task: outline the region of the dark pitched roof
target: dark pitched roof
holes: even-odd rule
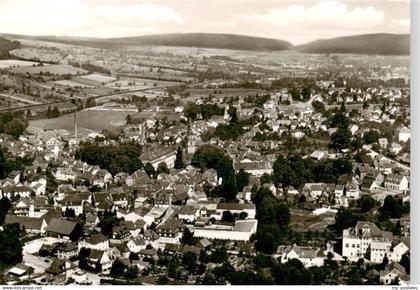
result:
[[[35,230],[41,230],[42,222],[43,222],[43,218],[39,218],[22,216],[6,215],[4,222],[6,224],[12,224],[17,223],[26,228],[24,229]]]
[[[87,238],[86,241],[88,243],[93,245],[98,244],[104,242],[108,240],[102,233],[97,233],[99,234],[94,234]]]
[[[88,259],[90,260],[99,261],[102,257],[104,253],[104,251],[94,249],[93,248],[90,252]]]
[[[77,245],[75,243],[69,242],[67,242],[62,244],[56,249],[63,252],[70,252],[78,249]]]
[[[61,219],[59,219],[53,218],[49,224],[46,228],[47,233],[48,232],[57,233],[59,234],[68,236],[69,235],[73,232],[77,225],[77,222]]]
[[[49,224],[53,218],[57,219],[62,217],[62,213],[61,209],[57,208],[58,209],[52,209],[47,212],[46,213],[42,215],[42,218]]]
[[[51,264],[45,271],[47,273],[56,275],[62,273],[66,271],[66,261],[63,259],[55,259]]]

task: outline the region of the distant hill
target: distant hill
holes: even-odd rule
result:
[[[0,37],[0,59],[6,59],[10,57],[9,52],[10,50],[21,48],[21,43],[17,41],[11,41],[7,39],[3,38]]]
[[[243,35],[225,34],[195,33],[181,33],[179,34],[168,34],[134,37],[111,39],[106,39],[103,41],[110,43],[116,42],[123,45],[149,45],[172,46],[197,47],[206,48],[229,49],[259,51],[269,51],[288,50],[294,47],[292,44],[286,41],[274,39],[248,36]]]
[[[302,45],[294,47],[296,50],[307,53],[344,53],[363,54],[394,55],[410,55],[410,34],[366,34],[364,35],[360,35],[318,40]]]
[[[410,55],[410,34],[368,34],[317,40],[303,45],[295,46],[288,42],[283,40],[242,35],[230,34],[196,33],[180,33],[142,36],[119,38],[96,38],[74,37],[40,36],[32,36],[5,34],[0,34],[0,36],[15,38],[32,39],[60,43],[85,46],[106,49],[123,49],[129,46],[173,46],[226,49],[257,51],[269,51],[296,50],[305,53],[342,53],[380,55]]]
[[[273,51],[288,50],[293,48],[292,44],[286,41],[275,39],[257,37],[241,35],[229,34],[195,33],[176,33],[174,34],[166,34],[142,36],[119,38],[104,38],[106,39],[94,38],[62,37],[46,36],[22,36],[23,38],[42,40],[61,43],[88,46],[107,49],[117,49],[129,46],[141,46],[145,45],[168,46],[196,47],[203,48],[230,49],[239,50],[262,51]],[[18,37],[15,35],[7,35],[10,37]]]

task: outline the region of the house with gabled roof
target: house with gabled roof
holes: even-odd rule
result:
[[[130,249],[128,248],[126,243],[121,243],[123,244],[116,244],[110,249],[109,254],[110,252],[110,257],[111,259],[118,258],[128,259],[130,254]]]
[[[378,188],[378,185],[374,177],[370,176],[365,176],[362,180],[362,181],[360,186],[362,191],[369,192],[373,190],[374,189]]]
[[[409,189],[409,181],[407,177],[403,175],[395,174],[388,174],[385,178],[384,184],[385,188],[392,190],[399,191],[404,191]]]
[[[54,259],[50,265],[46,270],[45,268],[46,278],[48,282],[49,280],[49,283],[56,284],[64,284],[67,280],[69,273],[70,270],[76,267],[76,265],[69,261],[64,259]]]
[[[17,216],[14,215],[6,215],[4,222],[4,224],[12,224],[16,223],[23,227],[28,234],[42,234],[46,233],[47,223],[44,218],[40,217]]]
[[[82,241],[80,241],[78,245],[79,249],[83,248],[96,249],[94,250],[106,251],[109,249],[110,245],[109,239],[106,237],[101,233],[97,233],[91,235],[87,237]]]
[[[404,126],[398,130],[398,141],[402,142],[406,142],[411,138],[410,129],[408,127]]]
[[[388,258],[390,262],[400,262],[403,255],[408,253],[410,250],[410,238],[408,237],[403,237],[399,240],[394,240],[391,247]]]
[[[146,248],[146,243],[143,238],[139,237],[135,237],[137,238],[132,238],[127,242],[127,246],[131,252],[136,253],[137,253],[141,250]]]
[[[144,164],[149,163],[155,168],[155,171],[158,167],[159,163],[165,162],[169,169],[174,167],[174,162],[176,158],[176,151],[174,148],[170,147],[166,147],[159,145],[154,144],[156,145],[144,147],[141,154],[140,159]]]
[[[61,209],[63,213],[68,209],[74,210],[76,216],[83,213],[83,205],[85,201],[83,200],[79,194],[75,193],[67,195],[61,200]]]
[[[112,264],[112,263],[109,256],[106,251],[105,251],[93,249],[90,252],[89,257],[88,255],[87,260],[88,265],[94,269],[98,269],[103,273],[108,273],[111,268]]]
[[[159,224],[156,229],[156,233],[159,235],[159,243],[162,244],[170,243],[175,244],[179,243],[181,239],[182,238],[184,225],[183,222],[177,219],[170,219],[163,223]]]
[[[319,267],[324,265],[324,262],[326,258],[326,255],[324,255],[323,250],[318,248],[293,245],[294,246],[279,246],[275,255],[273,256],[278,257],[281,263],[285,263],[290,260],[295,259],[299,260],[306,267],[310,267],[315,266]]]
[[[19,196],[20,197],[30,197],[30,196],[33,191],[30,187],[23,185],[18,185],[20,184],[16,185],[12,185],[3,187],[2,191],[2,195],[10,199],[13,197]]]
[[[57,248],[57,256],[59,259],[63,259],[68,260],[73,257],[76,257],[78,254],[78,247],[75,243],[71,242],[67,242],[60,244]]]
[[[59,219],[53,218],[45,229],[46,233],[51,236],[58,237],[66,239],[77,240],[83,235],[83,230],[82,226],[78,223],[77,222],[63,219]]]
[[[381,270],[379,274],[380,282],[386,285],[392,284],[393,282],[398,280],[398,284],[401,285],[405,285],[410,280],[409,275],[406,274],[406,271],[404,267],[398,263],[393,263],[391,264],[386,266],[385,270]]]

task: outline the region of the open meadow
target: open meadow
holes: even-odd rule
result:
[[[85,110],[77,113],[78,127],[87,129],[100,131],[105,130],[114,131],[120,126],[125,124],[126,116],[131,112],[123,111],[101,111]],[[57,118],[49,119],[45,119],[30,121],[29,125],[37,127],[44,129],[57,130],[61,129],[68,130],[74,130],[74,114],[67,114],[61,116]]]

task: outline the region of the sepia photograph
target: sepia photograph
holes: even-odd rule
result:
[[[410,0],[13,0],[0,0],[0,284],[5,289],[23,289],[24,284],[40,289],[50,286],[160,285],[412,285],[413,264],[410,213],[416,209],[411,206],[411,125]]]

